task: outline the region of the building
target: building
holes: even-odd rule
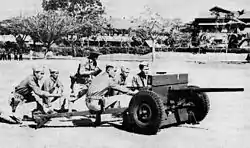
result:
[[[246,29],[248,30],[250,27],[250,11],[244,11],[246,10],[238,11],[233,11],[227,10],[216,6],[212,8],[207,12],[203,12],[196,18],[194,20],[192,24],[193,25],[197,27],[200,31],[207,32],[229,32],[233,31],[237,28],[242,31],[243,31]]]

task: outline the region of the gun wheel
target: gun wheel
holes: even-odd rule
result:
[[[134,96],[131,100],[129,105],[128,112],[132,126],[133,130],[136,132],[147,134],[156,134],[158,131],[161,125],[163,118],[164,110],[164,106],[162,101],[160,97],[155,93],[151,91],[147,90],[142,90]]]
[[[188,101],[189,102],[190,102],[194,105],[191,109],[190,107],[190,111],[192,111],[194,115],[196,121],[199,122],[203,120],[207,115],[210,109],[210,102],[208,97],[206,93],[202,92],[192,92],[189,94]],[[200,88],[197,86],[188,86],[188,88]]]

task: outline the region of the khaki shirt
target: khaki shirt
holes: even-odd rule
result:
[[[147,85],[147,78],[143,77],[141,72],[139,73],[135,76],[133,77],[132,82],[132,86],[135,87],[146,87]]]
[[[125,77],[121,74],[117,75],[116,76],[114,79],[119,85],[127,85],[126,78],[127,77]]]
[[[45,96],[45,92],[40,89],[38,81],[34,75],[31,75],[29,76],[22,81],[21,82],[18,86],[15,87],[15,92],[23,96],[26,96],[31,94],[31,92],[34,92],[36,95],[41,96]]]
[[[42,90],[46,91],[50,93],[52,93],[56,90],[61,91],[57,93],[63,92],[63,85],[59,79],[55,80],[53,79],[55,78],[49,77],[46,79],[45,80],[42,86]]]
[[[101,71],[101,69],[97,66],[92,66],[94,65],[88,62],[90,61],[85,62],[87,63],[81,63],[79,64],[76,76],[76,82],[80,84],[86,84],[90,82],[93,77],[93,76],[97,76]],[[85,71],[92,71],[94,72],[89,75],[84,74]]]
[[[88,97],[100,96],[104,96],[109,90],[109,89],[113,89],[125,93],[127,93],[131,91],[127,88],[118,84],[117,81],[114,80],[114,78],[110,78],[106,72],[104,73],[103,73],[94,78],[92,82],[89,87],[87,94]]]

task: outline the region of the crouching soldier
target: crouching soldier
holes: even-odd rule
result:
[[[118,84],[126,86],[124,85],[127,85],[127,81],[126,81],[128,76],[130,72],[130,69],[124,66],[121,66],[121,73],[118,75],[117,76],[115,79],[117,80]]]
[[[130,71],[130,69],[124,66],[121,66],[121,70],[120,74],[116,75],[114,79],[118,84],[123,86],[127,86],[127,79],[129,75]],[[112,92],[112,89],[110,93],[113,95],[117,95],[121,94],[121,92],[113,90]]]
[[[97,62],[98,56],[102,53],[95,52],[91,52],[89,56],[88,55],[88,59],[87,63],[81,62],[78,67],[77,71],[74,75],[70,76],[71,82],[70,89],[71,87],[72,93],[76,98],[76,100],[80,98],[84,95],[86,94],[88,87],[91,82],[92,79],[100,73],[103,71],[98,67]],[[74,99],[73,102],[75,101]]]
[[[89,87],[88,92],[87,90],[86,104],[90,111],[93,111],[99,112],[96,116],[96,120],[95,124],[98,125],[100,124],[101,112],[98,111],[101,111],[111,106],[115,106],[116,104],[123,107],[128,106],[129,102],[132,97],[132,96],[129,95],[133,95],[137,93],[137,91],[132,91],[124,86],[118,84],[114,79],[116,72],[115,66],[111,64],[107,65],[106,66],[106,72],[103,73],[99,75],[95,78],[93,80]],[[111,89],[119,91],[124,93],[124,95],[117,95],[109,97],[105,96],[109,89]]]
[[[61,95],[56,94],[52,94],[46,91],[42,91],[39,86],[39,81],[43,79],[44,73],[44,67],[36,66],[38,67],[33,67],[33,74],[24,79],[19,85],[15,87],[15,89],[12,93],[9,103],[12,109],[13,115],[17,121],[17,122],[21,123],[21,119],[23,116],[22,112],[24,111],[17,108],[21,107],[21,109],[25,109],[27,110],[26,106],[25,108],[24,108],[24,104],[29,104],[27,103],[35,102],[36,103],[36,107],[32,108],[28,108],[30,112],[37,110],[35,111],[39,111],[42,113],[48,113],[52,110],[46,105],[45,106],[46,103],[43,98],[52,97],[60,97]],[[16,111],[18,109],[18,113]]]
[[[51,94],[57,94],[58,96],[62,96],[62,97],[50,97],[44,98],[46,102],[47,107],[53,109],[57,112],[66,112],[69,110],[64,106],[68,105],[68,100],[64,97],[63,97],[63,85],[59,79],[59,71],[57,69],[51,68],[49,69],[50,73],[50,76],[47,78],[45,80],[42,86],[42,90],[50,93]]]
[[[140,71],[137,75],[133,77],[132,84],[132,86],[138,88],[143,87],[147,87],[147,79],[148,75],[147,77],[149,70],[149,64],[145,62],[143,62],[139,64],[139,67]]]

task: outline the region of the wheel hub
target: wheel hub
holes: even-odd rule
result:
[[[152,111],[149,105],[144,103],[145,104],[140,105],[138,109],[138,119],[142,122],[146,122],[150,120],[152,116]]]

